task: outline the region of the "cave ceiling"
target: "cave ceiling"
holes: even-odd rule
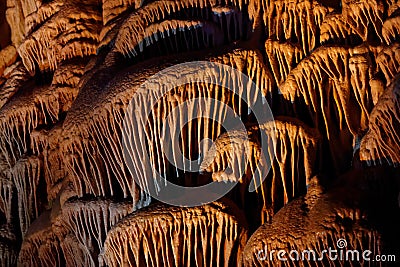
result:
[[[31,0],[0,0],[0,266],[315,266],[400,266],[400,0]],[[328,248],[343,251],[370,251],[369,259],[352,260],[327,257],[320,260],[310,257],[294,260],[288,257],[290,251],[302,252],[311,250],[319,255]],[[162,191],[169,187],[185,189],[167,197],[173,202],[163,201]],[[271,251],[286,253],[286,261],[270,256]],[[197,205],[185,205],[185,198],[198,199]],[[210,191],[194,191],[208,184],[214,185]],[[226,185],[229,189],[223,194],[213,190]],[[387,262],[376,262],[376,256],[384,256]],[[231,115],[235,124],[226,124]],[[211,201],[202,200],[210,195]]]

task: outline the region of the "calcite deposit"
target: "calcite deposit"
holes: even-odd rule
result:
[[[399,266],[400,261],[400,93],[400,2],[395,0],[35,0],[1,0],[0,5],[0,266]],[[347,244],[342,249],[371,250],[371,258],[385,254],[391,262],[300,259],[281,262],[276,258],[267,260],[264,251],[313,249],[317,253],[343,244],[343,239]],[[183,187],[202,188],[208,184],[232,186],[232,190],[209,202],[202,201],[196,205],[175,205],[164,203],[157,194],[172,184]],[[164,89],[181,78],[185,83],[174,86],[164,94]],[[189,103],[204,103],[199,108],[185,107]],[[259,115],[273,113],[273,118],[260,119]],[[170,196],[175,199],[192,197],[184,194]],[[144,81],[150,81],[150,87],[143,90]],[[177,65],[189,62],[199,62],[194,65]],[[201,195],[217,194],[212,190]],[[231,125],[229,114],[234,114]]]

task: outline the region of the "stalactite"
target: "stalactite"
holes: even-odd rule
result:
[[[61,0],[56,0],[54,1],[47,2],[41,4],[36,11],[31,13],[25,17],[25,29],[26,35],[29,35],[33,31],[40,25],[52,16],[54,15],[61,10],[64,6],[64,2]]]
[[[400,162],[400,112],[400,80],[397,76],[392,82],[391,86],[387,89],[385,91],[372,111],[370,117],[369,129],[365,136],[361,139],[360,157],[361,161],[365,161],[369,165],[390,165],[399,166]]]
[[[107,233],[114,224],[131,212],[133,207],[131,201],[119,202],[114,202],[110,200],[94,199],[92,200],[72,200],[65,203],[62,208],[62,221],[66,223],[66,228],[74,235],[82,247],[86,247],[91,256],[91,261],[95,263],[95,266],[102,265],[102,259],[97,257],[100,252],[103,251],[103,244],[106,238]]]
[[[207,7],[215,7],[223,1],[215,0],[210,1],[198,0],[172,1],[159,0],[150,3],[133,12],[127,20],[125,20],[119,31],[118,35],[115,41],[115,45],[116,51],[125,55],[129,55],[132,47],[134,47],[141,42],[144,38],[145,29],[156,21],[161,21],[167,18],[172,13],[178,12],[181,10],[193,8],[195,12],[204,12],[202,11],[196,11],[195,9],[204,9]],[[247,0],[232,0],[233,4],[239,9],[241,9],[243,4],[247,3]]]
[[[57,195],[61,186],[61,182],[67,175],[66,171],[63,167],[63,155],[60,153],[59,146],[63,138],[61,134],[61,125],[58,124],[50,130],[42,130],[38,131],[34,129],[29,129],[29,135],[19,137],[24,146],[30,144],[30,149],[34,155],[39,156],[43,159],[42,172],[46,183],[47,189],[48,201],[52,201]],[[54,74],[51,86],[46,90],[44,96],[52,98],[58,93],[58,99],[54,102],[49,100],[49,104],[41,104],[42,112],[42,119],[37,119],[42,123],[49,115],[53,116],[53,120],[46,122],[49,124],[58,120],[58,113],[67,111],[78,93],[77,86],[81,76],[83,75],[84,61],[73,61],[68,63],[64,63],[58,68]],[[53,107],[60,109],[49,112],[46,107]],[[32,102],[30,107],[35,109],[38,105]],[[16,160],[20,157],[16,155]]]
[[[369,117],[369,113],[373,107],[372,98],[372,91],[369,82],[372,76],[371,59],[368,54],[370,50],[363,48],[358,49],[354,49],[351,54],[349,62],[350,80],[350,87],[360,109],[361,109],[360,116],[360,124],[359,128],[362,131],[367,128],[367,125]],[[345,108],[345,113],[347,111]]]
[[[381,38],[382,27],[384,12],[384,6],[381,1],[344,1],[342,5],[342,9],[340,13],[317,2],[309,1],[294,1],[283,0],[279,1],[263,1],[265,7],[269,11],[264,13],[264,21],[266,25],[267,33],[268,37],[273,40],[284,41],[296,40],[303,49],[303,52],[306,54],[319,46],[319,42],[324,43],[330,41],[348,43],[350,35],[357,35],[364,41],[368,41],[368,36],[376,35]]]
[[[371,95],[367,84],[372,74],[370,70],[369,59],[367,47],[359,47],[352,49],[348,49],[334,46],[336,47],[322,47],[318,49],[305,60],[300,63],[290,74],[285,82],[279,89],[285,98],[293,103],[298,98],[302,98],[305,103],[313,114],[317,113],[324,116],[324,124],[329,134],[328,125],[335,122],[328,120],[328,112],[326,105],[335,105],[340,113],[339,117],[343,119],[350,131],[355,135],[361,130],[365,129],[367,124],[368,112],[372,107],[370,99]],[[330,90],[335,90],[335,103],[329,104],[329,91],[323,87],[327,82],[327,78],[334,83],[334,87]],[[313,121],[317,123],[315,115],[312,115]],[[357,121],[357,117],[363,118]],[[354,112],[358,112],[356,117]],[[295,113],[302,113],[298,111]]]
[[[247,29],[244,30],[243,23],[246,19],[242,12],[240,12],[237,8],[216,6],[211,9],[212,13],[212,21],[218,25],[218,26],[225,35],[227,35],[227,40],[230,42],[239,39],[247,35],[246,34]],[[250,7],[248,9],[251,17],[253,17],[251,7],[252,3],[249,3]],[[232,27],[235,30],[232,33]]]
[[[378,255],[381,251],[382,247],[379,233],[370,225],[366,221],[365,215],[361,208],[352,207],[348,207],[345,203],[343,195],[338,191],[335,193],[324,193],[324,189],[320,186],[316,178],[313,178],[309,187],[307,195],[291,202],[276,214],[271,224],[264,224],[253,234],[246,245],[243,255],[243,266],[274,266],[277,264],[282,264],[282,266],[290,266],[294,262],[300,262],[317,266],[337,266],[336,262],[330,259],[326,253],[320,261],[316,260],[306,254],[304,261],[302,261],[302,252],[312,250],[317,254],[316,259],[320,258],[324,250],[328,249],[337,250],[339,255],[341,248],[337,245],[338,239],[345,239],[347,242],[347,247],[342,250],[349,249],[361,251],[371,250],[373,255]],[[282,249],[286,252],[287,261],[279,261],[277,257],[277,253],[270,259],[270,254],[273,250],[276,252]],[[293,261],[289,259],[289,253],[293,250],[299,253],[299,261]],[[350,261],[345,261],[351,266],[359,266],[360,261]],[[296,258],[297,254],[293,253],[292,257]]]
[[[30,158],[21,159],[10,169],[7,172],[8,179],[12,180],[17,192],[18,198],[18,214],[21,232],[23,234],[25,234],[29,226],[34,219],[38,217],[40,210],[40,196],[38,191],[38,187],[41,177],[41,165],[42,163],[40,159],[35,157],[28,157]]]
[[[400,1],[396,0],[388,0],[387,2],[388,6],[388,10],[387,13],[388,17],[393,16],[391,15],[400,9]]]
[[[61,243],[61,247],[65,256],[65,266],[89,267],[94,267],[96,266],[92,259],[92,258],[87,248],[85,247],[80,243],[78,241],[74,235],[70,234],[71,235],[68,235],[63,239]]]
[[[389,205],[374,202],[384,198],[396,199],[390,194],[398,189],[386,177],[396,173],[398,169],[380,165],[399,166],[399,137],[400,127],[398,82],[393,82],[400,69],[398,47],[400,1],[396,0],[265,0],[261,1],[245,0],[8,0],[0,5],[0,215],[0,266],[111,266],[130,265],[215,266],[262,265],[255,257],[254,249],[311,248],[319,251],[343,236],[353,248],[381,251],[380,234],[368,224],[379,220],[378,230],[386,227],[387,218],[366,218],[359,204],[380,209]],[[171,207],[160,203],[147,207],[153,200],[144,189],[161,188],[165,181],[157,179],[156,172],[177,185],[198,186],[210,181],[240,182],[227,196],[245,212],[251,228],[268,221],[255,234],[242,255],[248,235],[245,220],[232,204],[217,202],[195,208]],[[253,93],[234,95],[226,87],[237,88],[240,81],[232,72],[222,72],[220,80],[225,86],[212,85],[217,75],[211,69],[195,70],[184,68],[166,74],[142,95],[138,88],[150,76],[175,64],[194,60],[204,60],[228,65],[248,76],[259,87]],[[336,175],[346,172],[353,167],[355,176],[369,170],[365,177],[374,184],[373,190],[380,193],[360,201],[359,196],[367,184],[357,181],[348,188],[324,190],[312,177],[320,172],[329,174],[323,182],[331,186]],[[218,100],[235,111],[246,126],[246,131],[232,131],[218,123],[226,118],[226,109],[206,103],[206,108],[185,110],[177,107],[199,97]],[[122,130],[131,99],[135,107],[144,112],[150,104],[150,120],[142,121],[132,118],[132,134],[144,129],[144,136],[122,141]],[[275,113],[276,121],[255,126],[252,110],[239,97],[258,104],[265,97]],[[159,88],[176,80],[177,74],[208,79],[210,83],[191,82],[173,89],[157,103],[150,103],[145,94],[159,94]],[[269,173],[257,188],[268,166],[260,155],[260,133],[268,135],[273,132],[276,137],[275,148],[267,151],[269,158],[276,156]],[[176,126],[188,115],[209,116],[214,120],[201,119],[182,125],[180,137],[171,128],[167,134],[165,124]],[[183,157],[202,162],[202,169],[212,173],[190,173],[192,165],[179,169],[176,163],[183,163]],[[165,134],[177,136],[182,155],[175,157],[177,151],[161,142]],[[203,138],[215,141],[214,147],[200,147]],[[247,192],[253,175],[256,192]],[[168,162],[165,151],[171,151],[174,160]],[[249,163],[241,157],[248,148]],[[244,163],[244,175],[239,175],[238,170]],[[348,180],[348,176],[338,180],[339,185]],[[144,150],[149,152],[149,159],[143,159]],[[134,166],[128,166],[126,156],[132,160]],[[311,266],[315,262],[298,263]],[[293,199],[306,192],[307,196]]]
[[[98,266],[93,260],[88,247],[79,242],[74,233],[70,232],[69,224],[64,220],[62,206],[58,198],[52,209],[42,213],[40,217],[33,222],[24,238],[18,260],[18,266],[32,266],[36,267],[49,266]],[[115,213],[115,208],[111,204],[108,211],[112,217]],[[71,218],[70,223],[74,220],[79,220],[80,216],[76,218]]]
[[[215,25],[206,21],[195,21],[173,20],[167,20],[160,23],[152,24],[146,28],[143,34],[143,38],[137,43],[132,43],[129,49],[130,53],[135,57],[149,46],[170,39],[175,39],[175,42],[170,40],[170,44],[179,52],[182,41],[184,39],[183,51],[189,51],[197,48],[206,47],[217,47],[223,44],[223,32]],[[184,36],[178,36],[178,34],[182,35]]]
[[[329,140],[329,144],[334,162],[335,169],[339,173],[347,168],[345,164],[349,161],[343,155],[349,155],[351,146],[356,136],[366,131],[368,126],[369,114],[373,107],[375,95],[370,83],[373,74],[372,61],[369,46],[361,46],[353,48],[346,48],[334,46],[319,48],[292,70],[287,79],[279,88],[284,99],[291,103],[287,108],[300,119],[308,117],[316,128]]]
[[[252,179],[254,174],[259,173],[261,178],[265,174],[269,167],[263,158],[261,158],[261,144],[257,136],[256,131],[260,130],[265,132],[266,136],[273,134],[276,142],[273,146],[275,151],[268,149],[268,154],[267,158],[274,159],[270,175],[257,190],[262,208],[261,218],[267,220],[273,216],[274,211],[278,210],[290,200],[297,196],[306,190],[310,180],[319,170],[316,159],[319,158],[321,138],[317,130],[308,127],[299,121],[288,118],[278,117],[275,121],[250,128],[249,133],[237,132],[229,132],[222,135],[216,140],[214,148],[209,151],[200,167],[211,173],[214,181],[236,181],[244,183],[242,186],[241,194],[245,193]],[[262,181],[253,181],[258,188]],[[242,176],[239,175],[239,166],[242,166]],[[229,174],[225,172],[228,167],[233,172]],[[250,139],[248,143],[246,141],[246,136]],[[244,194],[239,198],[245,199]],[[245,202],[241,204],[245,207]]]
[[[395,17],[391,17],[386,20],[385,21],[383,25],[382,34],[382,35],[384,39],[388,45],[396,41],[400,33],[400,24],[399,19],[400,21],[400,16],[396,15],[393,16]]]
[[[347,25],[359,36],[365,41],[367,41],[369,35],[376,34],[377,37],[382,40],[382,34],[381,36],[383,19],[385,8],[383,2],[379,0],[365,1],[357,1],[347,0],[343,1],[342,8],[342,13]]]
[[[27,153],[28,147],[29,133],[40,124],[47,120],[52,122],[57,120],[59,111],[59,103],[54,97],[52,91],[48,96],[49,98],[45,100],[39,99],[34,95],[28,96],[24,98],[19,97],[5,105],[0,112],[1,135],[0,138],[2,145],[1,151],[5,156],[11,167],[23,154]],[[41,88],[42,92],[47,90]],[[40,92],[39,87],[36,93]],[[50,116],[47,119],[46,116]]]
[[[7,77],[7,81],[1,86],[0,95],[0,108],[3,107],[6,102],[8,102],[11,97],[31,78],[28,72],[22,64],[21,62],[17,62],[6,69],[3,75]]]
[[[2,212],[5,216],[7,225],[12,223],[12,206],[13,190],[14,186],[12,180],[10,180],[5,177],[4,178],[0,178],[0,212]]]
[[[120,133],[123,122],[124,113],[137,88],[143,80],[143,75],[149,76],[159,71],[162,66],[157,61],[157,67],[147,65],[139,72],[123,73],[116,77],[107,85],[100,88],[99,76],[95,76],[96,87],[98,86],[99,94],[95,103],[91,103],[93,108],[86,109],[86,99],[91,97],[94,88],[87,86],[82,89],[74,107],[70,110],[64,125],[64,135],[71,137],[63,143],[62,153],[71,155],[67,160],[66,165],[73,176],[72,182],[78,195],[91,194],[96,196],[113,195],[114,190],[122,190],[124,197],[131,196],[135,198],[136,190],[131,178],[126,169],[123,154],[123,148]],[[220,56],[208,57],[207,60],[229,65],[248,75],[258,86],[261,92],[255,92],[256,97],[259,93],[269,95],[272,91],[272,82],[271,75],[264,69],[260,53],[246,50],[237,50],[225,53]],[[192,96],[183,94],[183,92],[176,92],[176,97],[182,101],[188,97],[194,97],[200,94],[206,95],[218,92],[216,87],[203,88],[198,92],[199,88],[194,84],[187,87]],[[119,185],[119,189],[113,187],[108,181],[114,176]],[[161,133],[153,125],[151,134],[157,135]],[[160,148],[157,144],[148,143],[151,147],[150,153],[153,153],[152,149]],[[231,105],[234,100],[226,98],[221,100]],[[174,106],[165,106],[166,110],[171,110]],[[114,85],[124,83],[123,87]],[[226,97],[221,94],[216,98]],[[137,172],[133,174],[141,177]],[[89,142],[88,136],[92,136]]]
[[[374,105],[375,106],[378,102],[380,97],[383,93],[385,89],[384,83],[379,79],[371,79],[370,81],[370,85],[371,89],[372,97]]]
[[[173,19],[151,24],[144,29],[140,37],[136,37],[136,41],[131,41],[128,43],[124,44],[124,51],[116,50],[119,52],[134,57],[143,52],[147,46],[153,45],[157,43],[162,44],[162,42],[169,43],[165,46],[172,46],[178,53],[183,45],[183,51],[196,49],[204,47],[217,47],[227,42],[231,42],[239,39],[244,36],[243,21],[242,14],[234,9],[212,8],[212,14],[213,18],[209,20],[179,20]],[[235,29],[235,32],[231,33],[232,29]]]
[[[137,9],[142,6],[143,1],[141,0],[116,0],[118,1],[112,0],[102,0],[102,8],[103,24],[106,25],[111,21],[117,17],[129,8]]]
[[[60,64],[58,68],[54,73],[51,85],[48,91],[53,91],[53,94],[58,95],[60,106],[60,112],[64,112],[69,110],[77,96],[79,91],[79,83],[81,79],[85,72],[85,67],[88,59],[74,59],[72,60],[66,61]]]
[[[355,33],[353,28],[349,26],[346,20],[342,13],[333,13],[327,15],[321,25],[320,32],[320,41],[322,44],[331,41],[336,41],[346,42],[351,35]]]
[[[265,50],[267,54],[269,66],[270,66],[274,75],[276,84],[279,85],[285,81],[287,77],[290,72],[304,57],[303,51],[297,45],[289,43],[280,43],[277,41],[267,40],[265,44]]]
[[[76,86],[83,72],[83,66],[82,62],[62,65],[59,71],[55,71],[53,84],[49,86],[34,86],[35,90],[30,89],[31,84],[24,82],[26,79],[26,72],[21,72],[25,70],[22,66],[15,71],[15,78],[6,83],[3,88],[10,88],[15,90],[14,86],[20,86],[18,94],[11,98],[6,105],[4,105],[0,111],[0,141],[2,145],[0,150],[9,162],[10,166],[29,150],[30,133],[39,126],[53,124],[59,120],[59,114],[68,110],[77,96],[78,92]],[[8,92],[9,94],[14,92]]]
[[[50,202],[54,200],[57,196],[61,189],[62,183],[68,174],[64,168],[63,157],[59,147],[61,142],[63,138],[61,125],[58,124],[49,131],[45,130],[37,131],[33,131],[31,135],[31,148],[34,154],[43,156],[43,175],[46,183],[47,195],[47,200]]]
[[[247,181],[243,181],[241,176],[239,174],[241,170],[237,168],[242,168],[242,175],[246,172],[244,169],[247,164],[247,160],[259,161],[258,157],[260,153],[259,148],[259,143],[254,140],[247,140],[249,134],[245,131],[233,130],[219,136],[211,148],[204,157],[204,158],[200,166],[201,170],[205,170],[208,172],[213,172],[212,177],[214,181],[223,182],[221,181],[240,182],[249,182]],[[232,169],[232,173],[225,173],[224,170],[228,168]]]
[[[14,266],[16,261],[17,256],[17,252],[11,248],[9,244],[0,242],[0,256],[1,260],[0,265],[1,267],[5,267]]]
[[[263,17],[267,37],[273,40],[277,40],[281,42],[295,40],[300,46],[306,55],[311,51],[318,46],[317,37],[319,34],[319,29],[325,17],[331,10],[325,7],[316,1],[302,0],[284,0],[274,1],[264,0],[262,3],[264,12]]]
[[[376,59],[377,69],[377,70],[382,72],[384,75],[386,82],[387,87],[391,82],[392,82],[394,77],[399,73],[400,73],[400,45],[397,43],[395,43],[391,45],[383,48],[378,55]]]
[[[52,227],[51,211],[46,211],[32,224],[24,239],[18,258],[18,266],[40,267],[51,266],[58,267],[64,266],[65,262],[63,253],[61,249],[60,242]]]
[[[166,264],[173,266],[235,266],[239,262],[242,249],[247,237],[246,227],[234,208],[220,202],[207,205],[193,208],[180,208],[157,204],[128,216],[115,225],[108,234],[104,246],[104,259],[107,266],[160,266]]]
[[[0,239],[1,237],[0,244],[0,266],[3,267],[15,266],[17,260],[18,254],[18,250],[15,244],[16,242],[15,237],[10,239],[9,234],[4,232],[9,231],[9,229],[2,229],[4,228],[0,229]]]
[[[263,57],[261,52],[257,50],[236,49],[231,52],[225,53],[221,56],[217,57],[213,57],[207,58],[207,60],[227,65],[243,73],[248,76],[250,80],[254,82],[268,102],[272,106],[273,104],[271,99],[274,92],[274,85],[273,76],[267,69],[263,61]]]
[[[27,37],[18,49],[19,53],[26,68],[32,73],[35,71],[35,64],[38,64],[40,70],[55,69],[60,62],[75,57],[82,57],[94,54],[96,53],[97,44],[99,40],[98,37],[101,18],[96,9],[95,3],[82,4],[77,1],[77,3],[73,2],[65,5],[65,7],[48,19],[42,26]]]

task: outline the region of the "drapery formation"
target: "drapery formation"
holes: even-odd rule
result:
[[[277,264],[260,260],[255,251],[263,248],[274,249],[314,247],[318,251],[344,237],[353,249],[370,249],[375,254],[387,250],[400,252],[394,239],[400,235],[395,226],[399,223],[400,105],[400,47],[400,3],[394,0],[346,0],[340,1],[318,0],[119,0],[88,1],[45,0],[7,0],[0,4],[0,266],[160,266],[167,262],[172,266],[245,266]],[[175,87],[151,107],[151,119],[135,124],[136,129],[143,130],[146,138],[131,141],[127,155],[123,138],[124,122],[130,105],[144,109],[147,104],[140,98],[132,100],[145,80],[168,67],[189,61],[206,61],[227,65],[246,75],[257,86],[251,94],[235,94],[223,86],[205,82],[194,82]],[[211,182],[239,184],[222,200],[197,207],[175,207],[156,202],[146,191],[146,181],[154,178],[156,187],[163,181],[156,181],[155,171],[171,182],[183,186],[199,186]],[[200,97],[216,99],[227,107],[213,110],[200,110],[196,115],[208,116],[181,125],[184,114],[179,105]],[[163,151],[166,119],[176,109],[178,113],[170,122],[181,131],[178,138],[182,156],[171,163]],[[275,117],[274,121],[257,121],[248,103],[264,102],[268,103]],[[218,120],[224,120],[228,107],[236,113],[246,130],[225,129]],[[229,75],[209,70],[200,73],[191,69],[182,69],[181,74],[229,80]],[[176,168],[176,163],[184,158],[198,161],[201,168],[199,172]],[[267,153],[272,162],[263,161],[261,134],[276,136]],[[153,172],[144,172],[144,161],[133,152],[147,150]],[[172,80],[177,73],[169,72],[160,77],[160,83]],[[202,139],[214,140],[213,146],[204,149]],[[385,221],[386,214],[395,214],[390,224]],[[253,181],[256,186],[254,193],[247,190]],[[126,155],[134,163],[132,168],[127,164]],[[265,179],[251,180],[257,174]],[[324,262],[336,266],[337,262]]]

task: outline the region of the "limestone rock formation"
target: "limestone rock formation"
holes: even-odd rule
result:
[[[386,89],[371,113],[371,117],[368,131],[361,141],[360,150],[360,159],[367,162],[367,165],[386,164],[398,166],[400,162],[400,145],[398,140],[400,140],[399,132],[397,130],[400,126],[400,118],[399,114],[400,100],[400,79],[396,78],[392,83],[390,87]]]
[[[279,262],[259,260],[256,250],[303,249],[312,246],[317,252],[334,246],[341,237],[354,249],[369,249],[374,254],[395,255],[400,261],[399,231],[400,163],[400,2],[396,0],[150,0],[2,0],[0,4],[0,266],[163,266],[167,263],[171,266],[275,266]],[[175,206],[161,202],[152,192],[160,192],[172,184],[182,187],[202,187],[208,184],[233,186],[223,200],[191,206]],[[342,262],[287,261],[286,266],[347,266]],[[177,63],[208,61],[208,66],[198,69]],[[270,110],[274,117],[262,120],[257,116]],[[270,137],[265,148],[263,136]],[[181,77],[185,84],[174,85]],[[145,81],[149,81],[150,87],[143,90]],[[165,95],[163,89],[174,84]],[[212,68],[220,63],[227,68]]]
[[[178,266],[236,266],[240,261],[241,253],[248,238],[246,226],[242,216],[231,206],[224,203],[214,202],[213,204],[192,208],[185,208],[167,207],[161,204],[156,204],[128,216],[115,225],[110,231],[104,244],[104,252],[102,256],[107,266],[159,266],[163,265]]]
[[[276,117],[274,121],[251,127],[249,133],[241,132],[228,132],[218,137],[213,148],[207,153],[211,156],[206,155],[202,165],[205,170],[211,172],[213,180],[222,181],[239,181],[244,185],[239,185],[241,192],[242,206],[246,207],[245,193],[256,172],[261,179],[269,162],[262,156],[261,145],[261,140],[257,140],[257,130],[264,131],[268,136],[272,130],[276,138],[273,146],[276,151],[268,151],[270,159],[276,154],[275,160],[271,165],[271,171],[265,181],[261,180],[253,181],[261,187],[256,189],[259,196],[260,214],[261,222],[265,222],[272,218],[273,214],[295,197],[305,192],[310,180],[319,170],[318,161],[320,150],[320,134],[315,130],[294,119],[282,117]],[[250,136],[250,140],[246,142],[246,136]],[[233,171],[228,173],[228,168]]]
[[[362,251],[369,250],[374,254],[379,254],[383,247],[379,233],[368,224],[368,220],[364,210],[353,206],[349,207],[340,190],[336,189],[326,194],[319,183],[317,176],[310,183],[306,196],[295,200],[279,211],[273,219],[272,224],[264,224],[251,237],[246,246],[243,257],[243,266],[273,266],[280,262],[275,252],[282,250],[288,254],[281,256],[287,259],[282,266],[291,266],[289,258],[295,261],[301,261],[305,264],[313,264],[320,266],[335,265],[335,256],[345,259],[340,253],[340,249],[346,248],[336,241],[343,239],[347,244],[347,249]],[[359,260],[349,261],[351,266],[357,266],[368,263],[359,254]],[[337,252],[324,255],[324,251],[330,248]],[[357,189],[355,194],[360,194]]]

